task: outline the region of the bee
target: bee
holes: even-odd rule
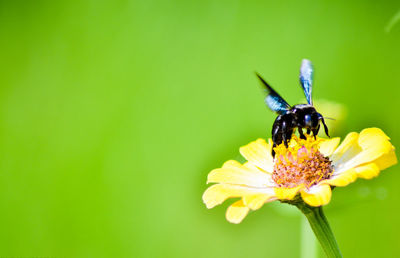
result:
[[[300,69],[300,74],[299,79],[307,101],[307,104],[299,104],[292,107],[258,74],[255,73],[265,87],[268,93],[265,102],[270,109],[278,114],[278,116],[275,120],[272,129],[272,142],[273,140],[272,156],[275,157],[274,147],[275,147],[283,142],[287,149],[290,139],[297,128],[301,139],[307,139],[302,129],[306,129],[307,134],[313,133],[315,139],[320,129],[320,121],[323,124],[325,133],[330,138],[328,128],[325,123],[324,118],[321,114],[317,112],[312,102],[313,67],[310,61],[306,59],[303,59]]]

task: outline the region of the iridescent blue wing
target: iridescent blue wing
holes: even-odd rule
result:
[[[268,94],[265,100],[266,103],[271,110],[278,113],[279,114],[283,114],[287,112],[291,107],[290,106],[270,85],[257,73],[256,74],[257,76],[266,88],[268,92]]]
[[[313,72],[313,67],[311,61],[308,60],[303,58],[300,70],[300,82],[307,100],[308,104],[312,105],[312,92]]]

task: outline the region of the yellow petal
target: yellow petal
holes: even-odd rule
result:
[[[258,194],[254,195],[243,196],[243,201],[246,205],[248,207],[253,210],[256,210],[262,207],[266,202],[270,202],[276,199],[274,195]]]
[[[337,147],[340,141],[340,139],[341,138],[337,137],[335,138],[324,140],[319,144],[319,151],[325,156],[330,156],[334,151]]]
[[[301,191],[301,194],[302,198],[308,205],[313,206],[320,206],[325,205],[329,203],[332,195],[331,188],[329,185],[316,185],[314,186],[313,186],[309,189],[305,189]]]
[[[360,146],[364,149],[371,148],[376,148],[376,146],[385,145],[391,147],[391,145],[389,141],[387,141],[391,139],[380,129],[378,128],[368,128],[361,131],[359,137],[358,141]],[[384,147],[386,146],[381,146]]]
[[[264,171],[272,173],[273,171],[273,158],[271,154],[271,151],[272,145],[268,144],[264,139],[259,139],[257,140],[252,142],[240,148],[240,152],[242,156],[246,158],[249,162],[264,170]]]
[[[228,184],[215,184],[210,187],[204,192],[203,197],[203,201],[209,209],[214,207],[220,204],[229,198],[242,197],[248,195],[261,194],[265,194],[269,196],[273,195],[274,193],[272,188],[254,188],[243,186]]]
[[[224,163],[223,168],[214,169],[209,173],[207,183],[224,183],[245,185],[249,186],[258,187],[265,187],[271,184],[271,178],[270,174],[268,174],[255,167],[243,165],[236,161],[231,160]]]
[[[397,160],[394,153],[389,153],[393,151],[393,147],[389,140],[389,138],[381,129],[375,128],[366,128],[358,135],[354,133],[349,134],[344,141],[333,154],[331,157],[333,164],[336,168],[336,171],[347,170],[367,163],[374,162],[382,157],[385,157],[378,163],[383,167],[387,167],[397,162]]]
[[[226,212],[226,218],[229,222],[237,224],[239,223],[245,218],[249,211],[249,207],[245,206],[242,200],[240,200],[236,202],[229,206]]]
[[[363,165],[356,168],[355,169],[356,172],[358,177],[366,179],[370,179],[379,175],[380,170],[378,166],[374,163],[368,163],[370,164]]]
[[[373,162],[380,168],[378,169],[383,170],[393,165],[397,164],[397,158],[395,153],[395,149],[392,147],[391,151],[390,151],[377,159]]]
[[[346,166],[347,167],[355,167],[359,165],[374,161],[385,154],[389,153],[393,147],[388,138],[381,129],[375,128],[370,128],[362,130],[360,134],[358,139],[358,143],[362,150],[362,151],[350,160]]]
[[[337,175],[334,175],[329,179],[321,181],[320,184],[327,184],[335,186],[345,186],[353,182],[357,179],[357,174],[355,170],[354,169],[350,169],[345,171],[344,171]]]
[[[358,144],[358,137],[359,137],[358,133],[352,132],[347,135],[343,141],[330,157],[330,158],[333,162],[334,165],[341,164],[342,164],[349,160],[362,151],[361,147]]]
[[[278,199],[282,199],[291,200],[296,196],[300,189],[304,188],[304,185],[299,185],[299,186],[292,188],[288,188],[280,187],[274,188],[275,194]]]

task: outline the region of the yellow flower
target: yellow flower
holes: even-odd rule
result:
[[[279,200],[285,202],[294,202],[302,199],[306,203],[311,206],[320,206],[328,204],[331,198],[331,191],[333,187],[345,186],[359,178],[370,179],[379,175],[380,171],[397,163],[394,147],[390,142],[388,136],[379,128],[369,128],[357,133],[353,132],[347,135],[341,144],[339,138],[326,139],[310,137],[304,140],[293,136],[287,149],[283,144],[275,147],[276,155],[274,160],[271,154],[272,143],[270,139],[268,143],[263,139],[259,139],[240,148],[240,153],[248,160],[244,164],[231,160],[224,163],[222,167],[211,171],[208,176],[207,183],[218,183],[209,187],[203,194],[203,200],[208,209],[222,203],[229,198],[241,198],[227,208],[226,217],[229,222],[240,223],[250,210],[256,210],[262,207],[264,203]]]

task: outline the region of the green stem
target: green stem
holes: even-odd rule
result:
[[[305,215],[309,222],[313,231],[320,243],[328,258],[341,258],[342,256],[339,248],[332,231],[326,218],[323,212],[322,206],[320,207],[312,207],[308,205],[303,202],[296,204],[296,205],[302,212]]]

